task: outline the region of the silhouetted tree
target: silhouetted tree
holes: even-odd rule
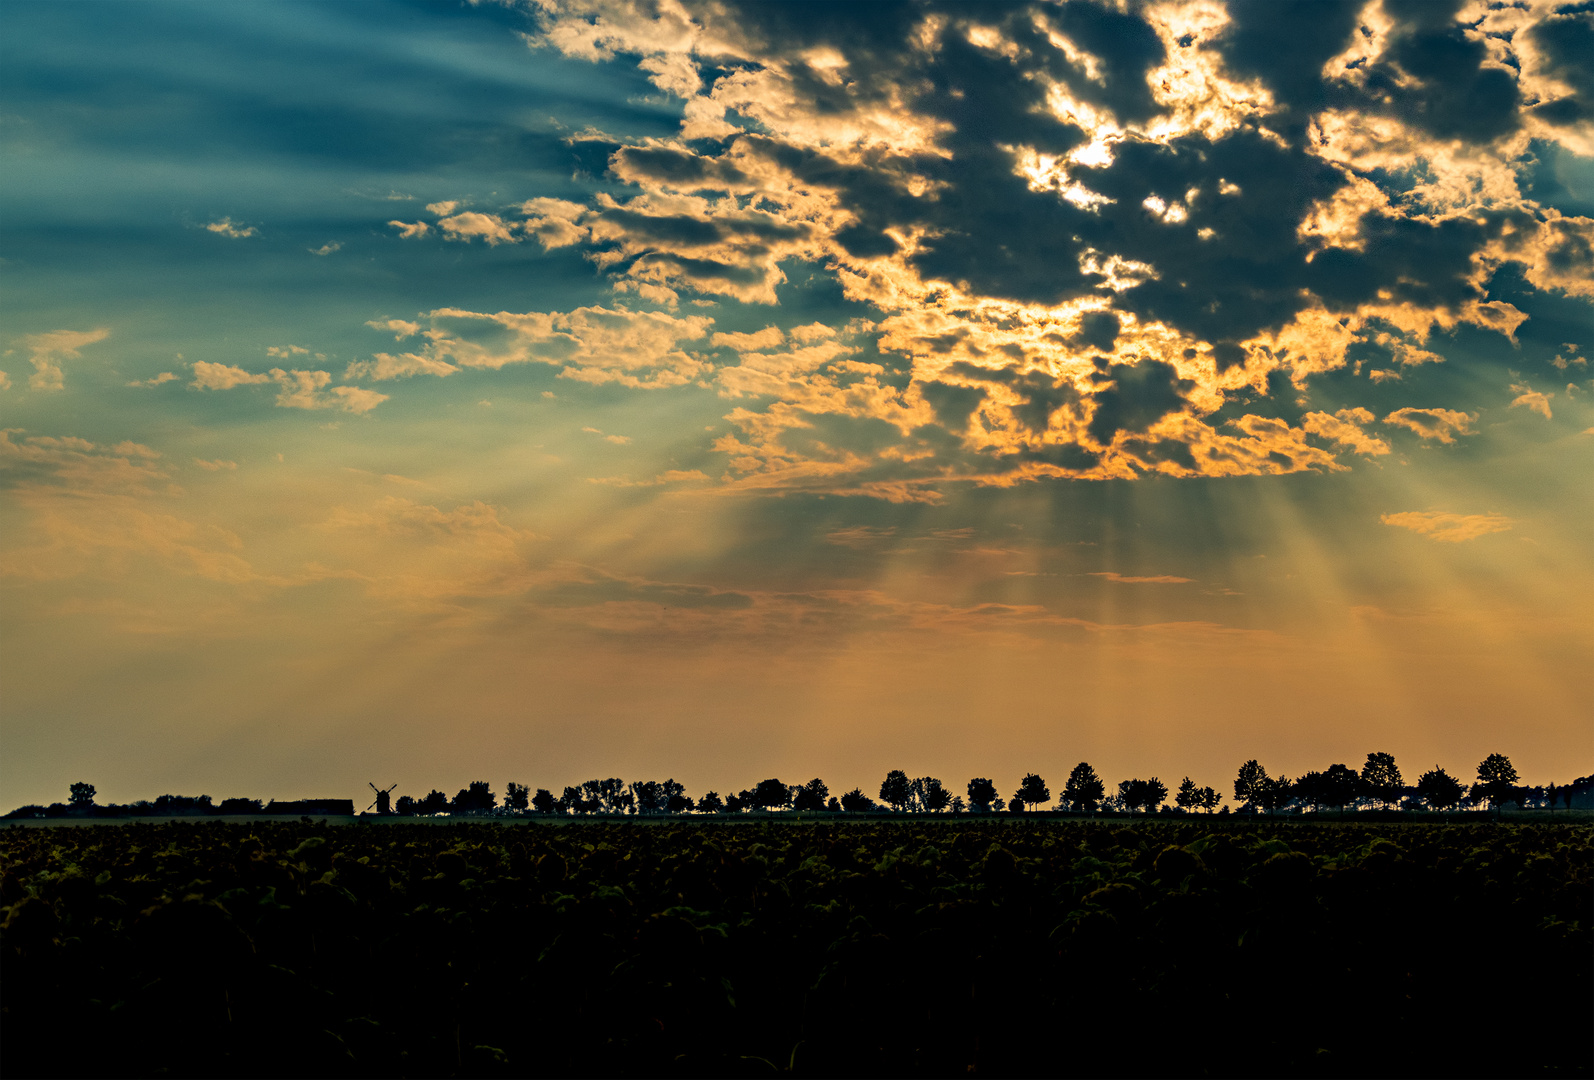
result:
[[[801,811],[823,811],[829,796],[828,788],[820,778],[816,778],[797,788],[792,801],[793,810]]]
[[[996,801],[998,797],[996,788],[993,782],[987,778],[974,778],[968,781],[967,788],[968,801],[970,809],[974,812],[984,813],[989,812],[992,803]]]
[[[263,812],[263,805],[260,799],[239,798],[226,798],[218,805],[218,813],[226,815],[237,814],[258,814]]]
[[[738,813],[748,809],[750,804],[748,798],[751,793],[745,791],[739,794],[727,796],[725,802],[725,811],[729,813]]]
[[[209,814],[213,809],[211,797],[207,795],[193,797],[164,794],[155,799],[150,810],[156,816]],[[63,804],[51,804],[55,806],[61,806],[63,815],[67,809]]]
[[[1199,797],[1199,792],[1197,787],[1189,777],[1185,776],[1181,782],[1175,796],[1175,805],[1180,809],[1187,812],[1198,805]]]
[[[1398,799],[1403,783],[1400,771],[1393,756],[1386,752],[1369,753],[1360,774],[1360,778],[1368,794],[1386,806]]]
[[[1234,794],[1236,801],[1253,809],[1259,808],[1269,788],[1269,780],[1265,769],[1253,758],[1241,766],[1234,784]]]
[[[69,787],[69,803],[73,808],[86,809],[92,806],[97,793],[94,785],[84,782],[74,782]]]
[[[395,804],[395,809],[398,814],[408,816],[417,813],[417,801],[412,797],[406,795],[400,797]]]
[[[1271,812],[1284,808],[1293,800],[1293,786],[1288,777],[1282,775],[1267,780],[1263,786],[1259,796],[1259,806]]]
[[[913,803],[915,808],[930,812],[940,812],[950,803],[951,794],[947,792],[939,779],[931,777],[913,779],[912,786]]]
[[[628,798],[630,794],[623,779],[610,777],[606,779],[588,781],[583,783],[582,788],[584,798],[588,803],[595,802],[599,805],[595,808],[607,813],[620,813],[629,805],[634,805],[634,799]]]
[[[912,799],[912,783],[902,770],[890,770],[881,785],[879,795],[882,801],[890,805],[893,810],[900,812],[910,804]]]
[[[584,814],[594,812],[598,808],[596,804],[589,804],[583,786],[565,786],[558,801],[561,809],[573,814]]]
[[[1340,809],[1355,802],[1362,789],[1362,783],[1358,774],[1343,763],[1337,763],[1330,766],[1321,776],[1317,791],[1318,801],[1324,806]]]
[[[1547,805],[1550,811],[1554,811],[1556,803],[1560,797],[1561,790],[1553,781],[1545,787],[1545,793],[1547,800]]]
[[[704,813],[721,813],[725,808],[725,804],[717,792],[711,791],[705,793],[697,802],[697,811]]]
[[[452,809],[454,813],[464,813],[488,811],[496,806],[496,794],[492,792],[488,783],[484,781],[474,781],[467,788],[458,792],[453,802]]]
[[[1479,764],[1477,773],[1479,792],[1482,797],[1487,799],[1492,807],[1498,807],[1512,798],[1519,777],[1508,757],[1497,753],[1492,753]]]
[[[524,811],[528,809],[530,799],[531,789],[526,785],[515,782],[509,782],[506,787],[505,806],[511,810]]]
[[[1159,779],[1153,778],[1149,780],[1132,779],[1121,782],[1118,786],[1118,800],[1121,806],[1132,812],[1138,809],[1142,809],[1147,812],[1153,812],[1166,800],[1167,788]]]
[[[1037,774],[1031,773],[1024,777],[1014,797],[1031,807],[1035,807],[1051,801],[1051,793],[1043,778]]]
[[[559,809],[559,802],[548,789],[538,788],[530,801],[532,806],[539,814],[550,814]]]
[[[417,813],[425,815],[444,813],[449,810],[449,800],[445,794],[434,789],[417,804]]]
[[[689,797],[684,795],[684,790],[671,793],[667,798],[666,809],[668,813],[680,813],[692,811],[695,807],[694,801]]]
[[[1313,770],[1304,774],[1295,782],[1295,795],[1298,800],[1311,805],[1314,811],[1318,810],[1321,804],[1324,781],[1323,773]]]
[[[1063,791],[1062,797],[1074,812],[1094,812],[1104,796],[1104,786],[1092,767],[1087,762],[1080,762],[1071,772]]]
[[[851,791],[843,794],[839,801],[841,809],[847,812],[864,812],[875,809],[875,804],[872,799],[862,793],[861,789],[856,787]]]
[[[1209,786],[1203,786],[1199,792],[1199,806],[1210,814],[1221,804],[1222,799],[1215,789]]]
[[[1416,787],[1417,794],[1431,808],[1437,810],[1446,810],[1455,807],[1462,799],[1464,788],[1461,782],[1448,774],[1443,768],[1436,765],[1433,769],[1427,771],[1420,775]]]
[[[1008,802],[1007,807],[1008,812],[1013,813],[1020,813],[1024,812],[1024,801],[1018,796],[1016,796]]]
[[[958,815],[966,812],[966,806],[961,796],[953,796],[949,805],[950,812],[954,815]]]
[[[752,806],[768,810],[789,807],[792,801],[792,795],[787,785],[775,778],[762,780],[753,791],[750,801]]]
[[[628,788],[638,813],[651,814],[663,812],[668,799],[657,781],[632,781]]]
[[[842,811],[842,807],[840,801],[837,797],[833,796],[829,800],[826,807],[827,812],[831,812],[838,813]]]

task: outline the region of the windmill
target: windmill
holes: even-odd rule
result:
[[[376,794],[376,800],[367,808],[367,813],[374,807],[378,815],[387,815],[392,813],[391,806],[391,791],[395,789],[397,785],[392,785],[387,789],[377,789],[373,783],[368,784]]]

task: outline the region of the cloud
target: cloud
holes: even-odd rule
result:
[[[1114,583],[1137,584],[1179,584],[1190,583],[1193,579],[1169,575],[1147,576],[1129,576],[1121,575],[1115,572],[1093,572],[1089,576],[1098,577]]]
[[[208,460],[193,458],[195,465],[204,470],[213,472],[220,471],[235,471],[238,467],[236,462],[222,459]]]
[[[1446,444],[1453,443],[1456,436],[1471,434],[1470,426],[1476,419],[1476,415],[1439,408],[1424,409],[1408,407],[1396,410],[1385,416],[1383,422],[1407,428],[1425,439],[1434,439]]]
[[[640,5],[624,0],[535,3],[529,45],[589,62],[628,65],[682,105],[679,131],[633,138],[587,129],[566,140],[602,189],[486,207],[457,197],[426,205],[435,222],[389,222],[403,236],[580,252],[611,283],[617,303],[562,312],[477,312],[464,305],[377,324],[407,345],[349,365],[345,379],[379,381],[525,363],[552,364],[563,378],[643,389],[703,385],[735,404],[717,441],[726,491],[828,493],[934,503],[953,485],[1007,486],[1048,478],[1198,477],[1340,471],[1391,451],[1370,429],[1377,405],[1387,424],[1445,444],[1471,432],[1476,413],[1385,405],[1404,373],[1444,381],[1451,335],[1464,326],[1516,340],[1535,292],[1594,298],[1586,268],[1594,222],[1537,201],[1530,144],[1586,151],[1576,39],[1587,19],[1536,8],[1206,4],[888,7],[819,13],[777,5]],[[837,291],[858,316],[847,323],[711,333],[713,319],[677,317],[681,302],[779,305],[808,276]],[[1311,408],[1316,380],[1346,369],[1369,374],[1329,408]],[[331,401],[325,381],[302,400]],[[1515,402],[1548,415],[1548,398]]]
[[[514,226],[505,223],[503,219],[496,215],[473,212],[466,212],[440,219],[438,224],[446,239],[456,241],[467,241],[479,238],[491,246],[503,243],[517,243],[522,239],[513,232]]]
[[[332,377],[327,371],[272,368],[266,373],[251,373],[235,366],[203,361],[193,364],[194,378],[190,385],[201,390],[227,390],[238,386],[273,383],[279,388],[275,404],[280,407],[313,410],[335,409],[356,414],[368,413],[389,396],[366,388],[346,386],[328,387]]]
[[[1510,388],[1512,393],[1517,395],[1511,402],[1509,407],[1525,407],[1540,414],[1547,420],[1553,420],[1549,399],[1553,395],[1547,395],[1541,392],[1534,391],[1528,386],[1524,384],[1512,384]]]
[[[319,256],[325,256],[340,250],[343,246],[341,242],[333,241],[322,245],[318,248],[307,249],[313,254]]]
[[[1380,520],[1384,524],[1406,529],[1440,542],[1457,543],[1494,533],[1510,530],[1515,523],[1510,519],[1495,513],[1467,515],[1435,511],[1407,512],[1381,515]]]
[[[226,390],[237,386],[270,382],[270,375],[250,373],[239,367],[206,361],[196,361],[192,366],[194,378],[190,385],[200,390]]]
[[[19,342],[30,352],[30,361],[35,370],[29,381],[30,389],[46,391],[62,390],[64,386],[63,360],[80,358],[82,347],[104,340],[111,333],[107,327],[84,331],[60,330],[23,336]]]
[[[828,532],[825,537],[827,542],[839,546],[860,549],[873,547],[893,538],[897,530],[892,527],[853,526]]]
[[[176,381],[181,377],[172,372],[162,372],[147,380],[135,380],[126,384],[130,387],[152,387],[162,385],[168,382]]]
[[[203,226],[207,231],[235,239],[247,238],[258,235],[258,229],[252,226],[241,228],[233,224],[229,216]]]
[[[1302,429],[1330,440],[1357,453],[1369,456],[1380,456],[1391,452],[1388,444],[1364,431],[1362,426],[1373,422],[1375,418],[1370,411],[1358,407],[1339,410],[1332,416],[1319,412],[1307,413],[1302,418]]]
[[[425,340],[424,348],[396,357],[378,353],[374,360],[357,362],[350,367],[350,377],[382,379],[418,374],[446,375],[462,368],[495,370],[513,364],[540,363],[558,367],[562,377],[595,384],[608,383],[653,388],[682,385],[708,372],[712,365],[681,347],[706,337],[714,319],[702,316],[677,317],[663,312],[642,312],[593,306],[567,312],[481,313],[455,308],[438,309],[425,315],[425,329],[390,320],[383,328],[415,328]]]
[[[78,437],[33,436],[18,429],[0,429],[0,484],[7,488],[48,487],[82,496],[117,494],[148,494],[163,488],[168,475],[160,463],[162,455],[149,447],[129,441],[113,445],[98,444]]]

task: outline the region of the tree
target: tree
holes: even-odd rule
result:
[[[505,804],[508,809],[524,812],[528,809],[531,791],[528,786],[515,782],[508,782],[505,798]]]
[[[829,800],[826,809],[827,812],[838,813],[842,811],[841,803],[837,797],[833,796]]]
[[[997,791],[993,782],[987,778],[974,778],[968,781],[967,787],[968,803],[971,811],[982,813],[989,812],[991,805],[997,798]]]
[[[667,797],[658,781],[633,781],[628,787],[638,813],[649,814],[663,812],[667,804]]]
[[[424,815],[430,815],[444,813],[449,810],[449,801],[446,794],[434,789],[421,800],[416,808],[417,813]]]
[[[790,807],[792,800],[792,795],[787,785],[775,778],[762,780],[753,791],[749,801],[752,806],[768,810]]]
[[[725,802],[725,811],[729,813],[738,813],[747,809],[750,805],[747,798],[751,793],[745,791],[739,794],[727,796]]]
[[[482,812],[491,810],[496,806],[497,798],[487,781],[474,781],[469,784],[468,788],[458,792],[453,802],[452,809],[454,813]]]
[[[1264,809],[1271,811],[1276,811],[1288,805],[1293,800],[1293,786],[1288,777],[1282,775],[1266,781],[1261,792],[1259,805]]]
[[[1074,812],[1094,812],[1104,795],[1104,785],[1090,765],[1081,761],[1071,772],[1063,792],[1063,798]]]
[[[545,814],[553,813],[558,807],[558,801],[547,788],[538,788],[530,801],[531,805],[538,813]]]
[[[695,807],[694,801],[689,797],[684,795],[684,790],[671,793],[668,797],[666,803],[666,811],[673,814],[693,811]]]
[[[852,791],[845,793],[840,797],[839,804],[841,809],[846,812],[863,812],[875,809],[875,803],[870,798],[863,794],[860,788],[855,787]]]
[[[895,811],[900,812],[912,802],[912,783],[902,770],[890,770],[880,788],[879,797]]]
[[[1369,753],[1360,774],[1360,778],[1367,793],[1387,807],[1399,797],[1403,782],[1400,771],[1393,756],[1386,752]]]
[[[1345,806],[1355,802],[1362,788],[1362,781],[1357,773],[1343,763],[1332,764],[1322,775],[1317,794],[1321,805],[1334,807],[1341,810]]]
[[[1031,807],[1035,807],[1051,801],[1051,793],[1043,778],[1037,774],[1030,773],[1024,777],[1015,795],[1017,799]]]
[[[417,813],[417,801],[411,796],[405,795],[396,800],[395,807],[396,813],[407,816]]]
[[[1013,813],[1020,813],[1024,812],[1024,801],[1018,796],[1016,796],[1008,802],[1007,807],[1008,812]]]
[[[1178,808],[1187,812],[1198,806],[1199,794],[1197,787],[1189,777],[1185,776],[1181,782],[1175,796],[1175,803]]]
[[[223,799],[218,808],[218,814],[258,814],[263,812],[263,805],[260,799],[236,797]]]
[[[1168,796],[1168,790],[1165,784],[1157,777],[1153,777],[1145,783],[1141,804],[1145,807],[1148,813],[1158,812]]]
[[[1211,786],[1203,786],[1199,792],[1199,806],[1209,814],[1216,810],[1222,800],[1220,795]]]
[[[594,812],[597,808],[597,804],[589,804],[585,794],[585,785],[579,787],[565,786],[559,801],[561,808],[573,814],[584,814]]]
[[[1269,779],[1265,770],[1255,759],[1251,759],[1240,767],[1234,786],[1234,796],[1236,801],[1253,809],[1258,809],[1268,790]]]
[[[829,796],[828,787],[821,779],[816,778],[797,788],[792,803],[793,809],[800,811],[824,811]]]
[[[967,811],[963,798],[960,796],[953,796],[949,805],[950,812],[954,815],[959,815]]]
[[[1492,753],[1479,764],[1477,774],[1480,795],[1487,799],[1492,807],[1498,807],[1513,797],[1515,787],[1519,778],[1517,772],[1507,757],[1497,753]]]
[[[1420,775],[1416,787],[1418,796],[1431,808],[1437,810],[1445,810],[1453,808],[1461,801],[1464,789],[1460,781],[1452,777],[1442,768],[1436,765],[1433,769],[1427,771]]]
[[[86,809],[92,806],[97,793],[94,785],[82,781],[72,783],[69,787],[69,803],[73,808]]]
[[[1295,795],[1299,801],[1310,804],[1315,812],[1321,806],[1324,781],[1324,775],[1314,770],[1304,774],[1295,782]]]
[[[912,781],[913,802],[916,808],[930,812],[941,812],[951,802],[951,795],[944,787],[939,779],[931,777],[922,777]]]
[[[698,811],[704,813],[720,813],[725,809],[725,805],[718,793],[711,790],[706,792],[698,801],[697,806]]]

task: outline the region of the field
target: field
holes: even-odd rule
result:
[[[556,829],[463,825],[180,822],[62,829],[0,828],[5,1075],[462,1076],[581,1075],[1590,1075],[1594,828],[1582,823],[1434,825],[922,820],[902,821],[572,823]]]

